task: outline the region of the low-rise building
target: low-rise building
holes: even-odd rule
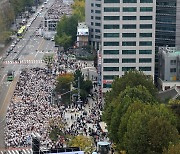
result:
[[[164,91],[165,90],[172,88],[173,86],[177,86],[177,88],[180,88],[180,51],[179,51],[174,47],[160,47],[159,50],[159,79],[158,84],[159,82],[159,88]]]
[[[88,44],[89,30],[88,26],[84,23],[86,22],[80,22],[82,23],[78,23],[77,32],[77,46],[80,47],[87,46]]]

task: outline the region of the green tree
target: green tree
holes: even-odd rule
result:
[[[131,154],[138,153],[136,154],[148,153],[152,153],[161,154],[163,150],[163,149],[168,147],[170,143],[177,143],[178,141],[178,132],[176,128],[176,118],[174,114],[164,105],[149,105],[151,104],[146,105],[141,103],[135,103],[130,105],[127,111],[121,119],[121,125],[119,126],[118,137],[122,139],[119,143],[124,150],[126,150],[127,153]]]
[[[49,69],[51,68],[54,61],[54,55],[52,54],[48,54],[44,55],[43,59]]]
[[[120,93],[118,97],[111,102],[110,103],[104,110],[103,113],[103,118],[107,124],[108,128],[109,136],[113,141],[113,142],[118,143],[119,138],[118,137],[117,132],[118,134],[118,129],[121,122],[119,119],[125,114],[129,106],[130,105],[135,102],[138,101],[140,101],[146,104],[152,104],[156,103],[155,99],[154,98],[145,87],[141,86],[137,86],[132,88],[128,87],[123,91]]]
[[[55,42],[61,46],[62,46],[66,49],[71,46],[73,45],[76,40],[77,27],[78,23],[78,17],[77,15],[73,15],[69,17],[63,16],[59,22],[58,21],[57,30],[57,34],[55,38]]]
[[[74,147],[80,147],[80,149],[86,153],[91,153],[95,150],[94,147],[92,138],[80,135],[73,137],[68,143],[69,146]]]
[[[49,128],[48,126],[49,132],[49,136],[52,141],[56,143],[58,140],[60,136],[66,137],[65,136],[65,129],[66,125],[61,118],[57,117],[56,117],[49,119]]]
[[[80,89],[83,85],[84,79],[84,77],[82,73],[78,68],[74,73],[74,81],[73,86],[76,88],[78,88],[78,79],[79,77],[80,85]]]
[[[61,101],[66,104],[69,104],[70,103],[70,99],[71,83],[72,83],[74,78],[73,74],[67,73],[68,74],[63,74],[57,77],[57,82],[56,89],[55,89],[58,94],[63,94],[61,97]]]
[[[83,89],[89,94],[91,91],[93,87],[92,81],[90,80],[86,80],[84,81],[83,82],[82,89]]]
[[[169,149],[164,149],[163,154],[179,154],[180,150],[180,143],[178,143],[174,145],[171,145],[167,148]]]
[[[71,41],[72,43],[72,37],[67,35],[64,33],[63,33],[61,37],[57,36],[56,35],[56,39],[55,39],[57,44],[65,48],[63,49],[66,50],[67,50],[69,46],[70,47],[72,45]]]
[[[152,96],[156,97],[156,94],[157,90],[154,85],[153,82],[152,78],[149,77],[141,72],[140,72],[136,70],[131,70],[133,71],[126,72],[125,75],[119,78],[116,78],[112,84],[112,89],[108,92],[106,93],[105,100],[107,102],[107,106],[113,99],[116,99],[122,91],[123,91],[129,86],[130,88],[139,86],[139,85],[143,86],[149,91]]]
[[[77,15],[80,22],[83,21],[85,21],[85,0],[74,0],[74,4],[72,6],[73,10],[73,14]]]

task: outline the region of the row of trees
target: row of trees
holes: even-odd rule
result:
[[[14,20],[17,15],[25,11],[26,10],[28,10],[25,8],[30,8],[33,4],[34,6],[35,1],[33,0],[10,0],[8,3],[8,0],[5,4],[4,2],[4,5],[0,7],[1,8],[0,13],[0,43],[6,43],[8,42],[10,37],[12,33],[10,30],[10,27]]]
[[[78,22],[84,21],[85,19],[85,0],[74,0],[74,2],[72,6],[73,12],[72,12],[73,14],[69,17],[68,17],[64,15],[59,22],[57,26],[57,35],[55,36],[55,40],[56,44],[60,45],[60,46],[64,47],[65,50],[67,50],[67,48],[73,46],[75,41],[76,41],[76,37],[77,29]]]
[[[154,153],[159,154],[164,152],[168,152],[169,147],[169,150],[173,147],[177,148],[178,145],[180,148],[179,139],[179,125],[178,120],[179,116],[175,113],[165,104],[161,104],[156,96],[157,91],[153,83],[152,79],[146,76],[142,73],[137,71],[131,71],[126,73],[123,77],[115,79],[112,85],[112,90],[106,94],[105,101],[105,105],[103,113],[103,118],[107,125],[110,139],[115,143],[116,147],[119,151],[125,151],[130,154]]]

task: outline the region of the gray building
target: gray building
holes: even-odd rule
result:
[[[178,49],[180,46],[180,17],[178,14],[180,11],[180,0],[156,0],[156,46],[159,47],[168,45],[170,47],[175,47],[175,45]]]
[[[176,85],[179,89],[180,87],[180,50],[176,50],[178,49],[174,47],[160,47],[159,50],[159,86],[161,90],[165,90],[170,88]]]
[[[86,25],[89,27],[90,31],[90,33],[89,37],[90,43],[92,47],[98,50],[100,48],[101,40],[101,5],[102,1],[100,0],[86,0],[85,11],[86,20],[85,18]]]
[[[157,79],[159,73],[158,72],[158,48],[164,46],[165,48],[168,44],[169,47],[177,47],[179,50],[180,46],[180,17],[178,14],[180,11],[180,0],[156,0],[156,38],[155,42],[156,50],[156,60],[155,58],[156,63],[155,74],[156,78],[154,79]]]

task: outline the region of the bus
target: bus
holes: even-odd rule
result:
[[[13,70],[9,70],[7,74],[7,81],[13,81],[14,77],[14,71]]]
[[[17,35],[18,38],[22,38],[24,33],[25,33],[26,29],[26,26],[23,26],[18,30]]]

